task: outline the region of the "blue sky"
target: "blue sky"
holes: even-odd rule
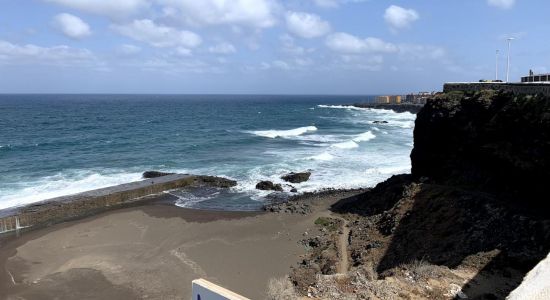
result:
[[[495,50],[500,49],[500,78],[504,78],[507,52],[506,37],[513,37],[510,79],[517,80],[531,69],[540,72],[550,71],[550,24],[546,21],[550,6],[550,0],[394,0],[233,0],[1,0],[0,5],[0,93],[241,93],[264,94],[373,94],[439,90],[444,81],[474,81],[495,76]]]

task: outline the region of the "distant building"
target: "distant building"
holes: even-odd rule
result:
[[[378,96],[375,98],[375,102],[378,104],[401,104],[402,102],[402,96],[398,95],[384,95],[382,96]]]
[[[390,102],[390,96],[378,96],[375,98],[375,102],[378,104],[389,104]]]
[[[420,92],[416,94],[408,94],[405,99],[406,104],[407,103],[416,104],[420,104],[422,105],[426,103],[427,99],[435,94],[435,92]]]
[[[539,82],[550,82],[550,73],[542,74],[535,74],[531,71],[530,71],[528,76],[521,77],[521,81],[522,83]]]
[[[403,98],[399,95],[394,95],[396,96],[389,96],[389,103],[392,104],[401,104],[401,98]]]

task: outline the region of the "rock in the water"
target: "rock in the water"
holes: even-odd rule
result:
[[[389,122],[387,121],[383,120],[385,121],[380,121],[377,120],[372,122],[374,124],[386,124]]]
[[[293,183],[300,183],[309,180],[310,176],[311,176],[311,172],[302,172],[296,173],[292,172],[288,174],[281,177],[282,180]]]
[[[279,191],[283,191],[283,189],[281,185],[279,184],[274,184],[273,182],[269,181],[261,181],[256,185],[256,189],[263,190],[270,190]]]
[[[176,174],[174,173],[163,172],[157,171],[147,171],[142,174],[143,179],[144,178],[155,178],[169,175]]]
[[[296,188],[292,188],[290,191],[290,192],[295,193],[299,192],[298,191]]]
[[[229,188],[237,185],[237,181],[221,177],[211,176],[197,176],[195,180],[199,185],[202,184],[204,185],[217,187],[224,188]]]

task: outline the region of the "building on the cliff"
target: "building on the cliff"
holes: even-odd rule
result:
[[[550,83],[550,73],[542,74],[534,74],[532,70],[530,70],[528,76],[525,76],[521,77],[521,82],[524,83],[542,82],[543,83]]]
[[[516,94],[542,94],[546,96],[550,96],[550,73],[542,74],[534,74],[531,69],[528,76],[521,77],[521,82],[479,81],[481,82],[450,82],[444,84],[444,92],[460,91],[467,92],[477,92],[483,90],[493,90],[510,92]]]

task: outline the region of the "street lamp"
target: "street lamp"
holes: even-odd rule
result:
[[[510,62],[510,55],[511,41],[515,39],[511,37],[509,38],[507,38],[508,44],[508,48],[507,63],[506,80],[507,84],[509,82],[509,78]]]
[[[499,55],[499,51],[497,48],[496,53],[496,57],[495,72],[495,81],[498,81],[498,63]]]

